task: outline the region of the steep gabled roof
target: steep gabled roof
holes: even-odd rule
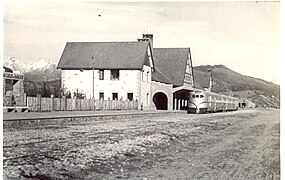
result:
[[[58,64],[58,69],[120,69],[142,69],[144,64],[149,63],[148,58],[147,49],[149,45],[149,41],[143,41],[141,42],[67,42],[67,43]]]
[[[155,72],[153,72],[152,76],[152,80],[154,80],[158,82],[162,82],[168,84],[173,84],[173,82],[161,71],[163,70],[161,70],[157,67],[155,67]]]
[[[152,80],[160,82],[167,83],[171,82],[173,85],[177,86],[181,86],[183,85],[186,68],[186,64],[188,59],[188,55],[191,49],[187,48],[154,48],[154,64],[156,68],[156,71],[153,73]],[[160,71],[158,71],[159,68]]]

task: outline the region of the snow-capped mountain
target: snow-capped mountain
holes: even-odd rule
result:
[[[49,70],[54,69],[56,68],[56,64],[55,64],[52,62],[48,60],[42,59],[38,60],[38,61],[34,63],[29,66],[29,71],[40,70]]]
[[[8,57],[4,59],[4,61],[3,65],[10,68],[14,71],[18,71],[22,73],[26,73],[28,70],[28,66],[23,62],[19,60],[14,57]]]
[[[51,61],[45,59],[41,59],[31,64],[27,65],[25,63],[18,59],[14,57],[7,57],[9,58],[5,58],[3,65],[10,68],[14,71],[20,71],[21,73],[25,73],[38,70],[40,71],[47,70],[51,70],[56,69],[56,64]]]
[[[19,71],[19,72],[24,74],[25,75],[25,79],[28,79],[34,81],[48,81],[53,80],[60,79],[60,71],[56,69],[57,65],[51,61],[43,59],[41,59],[29,65],[26,65],[25,63],[18,59],[14,57],[7,57],[9,58],[5,58],[4,61],[3,65],[10,68],[14,71]]]

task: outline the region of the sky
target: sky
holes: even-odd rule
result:
[[[54,2],[18,1],[4,1],[3,44],[3,51],[4,57],[15,57],[28,65],[40,59],[47,59],[58,63],[66,43],[71,41],[86,42],[121,41],[135,41],[145,33],[154,34],[154,48],[167,47],[171,48],[190,47],[194,66],[223,64],[233,70],[242,74],[259,78],[280,84],[280,2],[182,2],[178,3],[164,2],[142,2],[138,3],[118,2],[114,3],[108,2],[78,1],[69,2],[65,1]]]

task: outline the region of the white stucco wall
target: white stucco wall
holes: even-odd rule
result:
[[[119,70],[119,80],[110,80],[110,76],[111,70],[104,70],[104,80],[99,80],[99,70],[94,70],[94,95],[95,99],[99,99],[99,93],[104,91],[104,99],[107,100],[108,98],[112,99],[112,93],[118,93],[118,99],[127,100],[127,93],[133,93],[134,100],[139,99],[139,88],[138,84],[141,82],[139,77],[142,71],[138,70]],[[88,99],[93,97],[93,70],[84,70],[81,73],[80,70],[62,70],[62,86],[65,90],[69,91],[73,94],[78,89],[79,92],[85,94]]]
[[[142,107],[144,110],[149,109],[150,109],[151,105],[151,100],[152,96],[151,89],[151,81],[152,71],[151,67],[147,66],[144,65],[140,75],[140,83],[139,87],[140,91],[140,98],[141,96],[139,103],[139,107],[143,106]]]
[[[168,105],[167,109],[169,110],[173,110],[173,97],[172,88],[172,84],[167,84],[154,81],[152,81],[152,85],[151,89],[152,93],[152,97],[153,99],[153,97],[156,93],[160,92],[164,93],[167,97],[168,102],[167,105]],[[155,105],[152,99],[151,98],[151,109],[156,109]]]

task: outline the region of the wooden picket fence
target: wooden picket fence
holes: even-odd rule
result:
[[[138,109],[138,102],[136,101],[132,101],[110,100],[104,100],[82,99],[69,99],[64,97],[62,98],[44,98],[39,95],[36,97],[27,97],[27,105],[30,111],[42,112],[45,111],[78,111],[99,110],[134,110]]]

